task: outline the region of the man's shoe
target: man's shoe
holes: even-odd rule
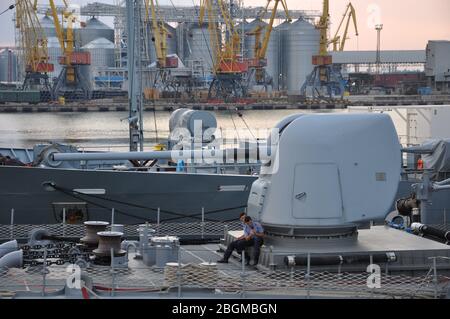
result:
[[[217,263],[228,263],[228,260],[222,259],[220,260],[218,260]]]

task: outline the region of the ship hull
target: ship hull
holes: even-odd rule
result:
[[[203,208],[205,221],[223,221],[235,219],[245,209],[251,186],[256,177],[243,175],[193,174],[167,172],[133,172],[63,169],[16,167],[2,166],[0,170],[0,224],[8,224],[11,220],[11,210],[14,209],[14,224],[48,224],[60,222],[64,215],[69,222],[78,223],[88,220],[111,220],[114,207],[114,223],[135,224],[147,221],[156,222],[158,218],[158,208],[160,221],[183,222],[201,221]],[[56,188],[48,187],[49,183],[55,184]],[[90,192],[89,196],[80,193]]]

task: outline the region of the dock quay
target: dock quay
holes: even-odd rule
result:
[[[420,96],[410,96],[394,95],[390,96],[350,96],[343,100],[335,100],[331,101],[323,100],[294,101],[297,99],[281,100],[260,100],[233,103],[213,102],[198,102],[170,100],[166,101],[159,100],[154,102],[144,102],[144,111],[173,111],[180,108],[187,108],[195,110],[214,111],[241,110],[239,111],[262,110],[287,110],[291,109],[308,110],[322,110],[345,109],[349,106],[397,106],[420,105],[445,105],[450,104],[450,95]],[[63,104],[53,103],[39,103],[35,104],[23,103],[8,103],[0,104],[0,113],[24,113],[65,112],[128,112],[128,102],[122,100],[108,99],[101,100],[95,100],[79,102],[72,102]]]

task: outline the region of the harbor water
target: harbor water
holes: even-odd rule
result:
[[[0,115],[0,147],[23,147],[27,148],[39,143],[51,141],[75,145],[81,148],[94,149],[124,151],[128,149],[128,112],[90,112],[88,113],[5,113]],[[228,111],[214,111],[218,124],[218,129],[222,131],[222,136],[232,139],[242,139],[267,138],[270,129],[276,125],[280,120],[290,115],[300,113],[346,113],[350,110],[262,110],[240,111],[232,110]],[[169,124],[170,112],[148,112],[144,112],[144,127],[145,149],[151,149],[152,145],[166,141],[169,134]],[[397,129],[400,138],[405,135],[406,127],[399,115],[394,112],[388,112],[391,116]]]

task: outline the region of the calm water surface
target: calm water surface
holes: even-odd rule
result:
[[[122,120],[128,117],[128,112],[89,112],[85,113],[24,113],[0,114],[0,147],[31,147],[35,144],[42,142],[54,141],[76,145],[80,147],[122,150],[126,150],[128,143],[128,122]],[[218,129],[227,130],[227,136],[243,138],[250,138],[254,136],[258,138],[266,138],[268,130],[276,125],[281,119],[292,114],[318,112],[316,111],[290,110],[253,110],[251,111],[241,111],[242,117],[239,117],[236,111],[218,111],[214,112],[218,122]],[[169,132],[169,122],[170,112],[145,112],[144,117],[144,126],[145,148],[149,149],[155,142],[167,139]],[[395,114],[391,114],[400,135],[404,134],[400,118]],[[324,111],[328,113],[339,112],[349,112],[346,110],[339,110],[335,111]]]

